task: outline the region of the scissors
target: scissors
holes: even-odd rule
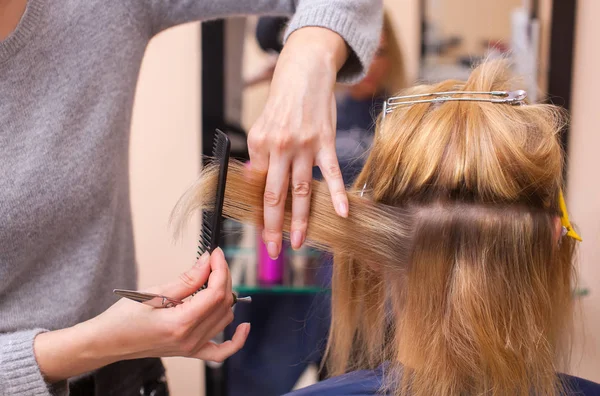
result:
[[[184,303],[182,301],[165,296],[151,293],[120,289],[114,289],[113,293],[125,298],[151,306],[155,308],[170,308]],[[239,297],[234,293],[232,293],[234,298],[232,306],[238,302],[251,303],[251,297]]]

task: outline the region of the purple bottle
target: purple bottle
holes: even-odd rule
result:
[[[282,250],[278,258],[274,260],[269,257],[266,245],[259,234],[257,237],[257,283],[261,285],[279,285],[283,284],[284,266],[284,244],[282,244]],[[250,169],[250,162],[246,162],[246,169]]]
[[[279,285],[283,284],[284,266],[285,261],[284,256],[285,245],[283,245],[282,250],[278,258],[274,260],[270,258],[265,244],[259,234],[257,242],[258,250],[258,272],[257,270],[258,283],[262,285]]]

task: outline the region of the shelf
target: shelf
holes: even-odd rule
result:
[[[234,247],[225,247],[222,249],[226,257],[237,256],[250,256],[256,254],[256,248],[250,248],[238,247],[232,246]],[[290,248],[287,248],[284,253],[285,253],[286,257],[290,257],[298,255],[302,255],[311,258],[319,258],[323,253],[319,251],[314,249],[310,249],[306,252],[300,253]]]
[[[233,290],[241,295],[256,294],[308,294],[329,293],[331,289],[314,286],[288,286],[284,285],[262,286],[256,286],[241,285],[233,287]]]

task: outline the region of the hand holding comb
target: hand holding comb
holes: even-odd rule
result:
[[[204,211],[202,217],[202,224],[199,242],[197,260],[206,250],[211,254],[218,247],[220,240],[222,217],[222,213],[229,161],[230,153],[230,141],[226,134],[216,128],[212,154],[213,160],[218,161],[219,171],[218,183],[215,194],[215,206],[213,212]],[[112,292],[118,295],[157,308],[168,308],[184,303],[182,301],[165,296],[130,290],[116,289]],[[233,306],[238,302],[243,302],[247,303],[251,302],[251,297],[238,298],[237,293],[232,293],[233,297]],[[199,291],[207,288],[207,284],[204,284],[194,295]]]
[[[219,169],[217,186],[215,190],[214,209],[212,212],[204,210],[202,216],[201,234],[200,234],[198,250],[198,257],[207,251],[211,254],[219,246],[221,234],[222,214],[227,177],[227,172],[229,163],[231,143],[227,135],[220,130],[216,128],[213,144],[212,156],[213,160],[218,162]],[[233,293],[233,306],[238,302],[251,302],[251,297],[247,297],[239,298],[236,293]],[[198,291],[205,289],[208,284],[204,284]]]

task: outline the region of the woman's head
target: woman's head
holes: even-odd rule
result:
[[[356,84],[349,87],[349,94],[356,99],[367,99],[379,94],[397,92],[398,90],[406,87],[406,82],[404,62],[401,48],[398,42],[396,34],[389,13],[385,11],[383,21],[383,27],[379,44],[372,62],[365,77]]]
[[[352,191],[349,219],[336,217],[324,184],[313,183],[312,209],[307,238],[311,244],[334,251],[334,271],[332,287],[332,323],[328,349],[330,369],[333,374],[391,363],[388,379],[396,394],[415,396],[469,394],[501,395],[558,394],[561,388],[556,375],[568,333],[571,316],[572,259],[574,240],[563,237],[557,244],[556,221],[561,214],[558,199],[562,181],[562,153],[557,136],[563,124],[560,111],[549,105],[515,105],[449,101],[439,104],[420,104],[398,107],[379,122],[372,150],[353,190],[359,192],[366,183],[365,198]],[[262,215],[263,174],[244,179],[242,167],[232,166],[225,199],[225,215],[244,221],[258,223]],[[467,82],[449,81],[431,86],[417,86],[402,93],[406,95],[445,91],[513,90],[505,62],[491,62],[477,67]],[[213,169],[208,171],[178,205],[183,217],[210,197],[216,178]],[[291,207],[287,207],[285,228],[289,229]]]
[[[383,272],[368,271],[361,263],[341,257],[335,264],[334,310],[331,345],[334,373],[387,360],[402,364],[403,375],[398,388],[411,395],[482,394],[528,394],[532,389],[549,396],[559,387],[556,372],[571,311],[572,253],[574,241],[570,238],[559,245],[556,236],[563,158],[557,135],[564,122],[556,107],[545,105],[515,106],[482,102],[449,101],[441,104],[421,104],[398,107],[380,121],[371,153],[356,185],[367,185],[366,193],[375,201],[395,207],[414,208],[410,257],[407,263],[385,263]],[[408,95],[450,91],[499,91],[512,89],[506,62],[491,62],[475,69],[467,82],[449,81],[430,86],[417,86],[402,93]],[[340,293],[335,288],[336,283],[346,290]],[[363,301],[359,306],[343,301]],[[358,287],[347,289],[349,283]]]

